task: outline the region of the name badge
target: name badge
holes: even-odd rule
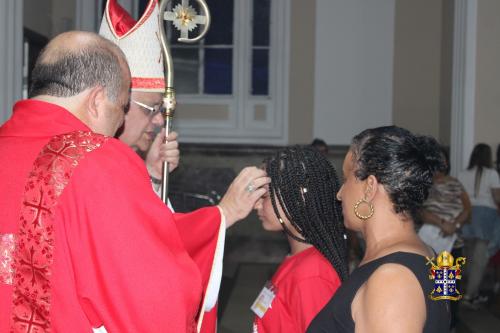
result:
[[[272,308],[272,302],[275,297],[277,293],[277,288],[269,281],[264,287],[252,305],[251,309],[259,318],[263,318],[263,317],[269,308]]]

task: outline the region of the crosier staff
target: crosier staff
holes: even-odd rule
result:
[[[203,15],[197,15],[196,11],[189,4],[189,0],[184,0],[170,11],[166,11],[168,4],[171,0],[162,0],[160,4],[160,16],[163,12],[163,19],[167,21],[172,21],[174,25],[180,32],[179,42],[190,43],[197,42],[205,36],[210,26],[210,13],[207,5],[204,0],[197,0]],[[174,78],[173,61],[170,49],[167,43],[167,38],[165,28],[165,24],[160,24],[160,39],[166,76],[166,83],[165,94],[163,100],[165,111],[164,115],[165,137],[167,137],[171,131],[172,127],[172,122],[176,106],[176,102],[174,86]],[[163,161],[162,174],[162,179],[161,198],[164,203],[167,203],[168,197],[168,163]],[[197,27],[198,23],[205,26],[199,35],[193,38],[188,38],[188,33]]]

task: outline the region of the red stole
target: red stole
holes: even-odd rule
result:
[[[24,197],[22,204],[20,218],[20,229],[17,238],[14,260],[14,269],[15,273],[13,281],[14,289],[13,307],[11,327],[12,332],[50,332],[50,319],[51,293],[51,268],[53,260],[54,239],[53,226],[53,216],[60,196],[70,179],[73,171],[83,157],[88,153],[100,147],[108,138],[104,136],[90,132],[79,131],[53,137],[42,150],[34,162],[32,170],[26,183]]]

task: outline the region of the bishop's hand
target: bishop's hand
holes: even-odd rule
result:
[[[271,181],[264,170],[253,167],[245,167],[232,182],[224,196],[220,201],[219,206],[224,213],[226,220],[226,226],[229,227],[236,222],[246,217],[253,208],[258,199],[262,197],[267,191],[267,185]]]
[[[175,132],[170,132],[164,143],[165,130],[164,129],[159,133],[158,133],[151,146],[146,156],[145,162],[149,173],[153,178],[161,179],[162,175],[162,168],[164,160],[168,163],[169,172],[172,172],[179,165],[180,153],[177,140],[178,134]]]

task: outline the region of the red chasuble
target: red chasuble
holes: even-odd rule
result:
[[[191,332],[195,330],[196,322],[209,272],[216,242],[209,237],[218,235],[221,216],[216,207],[202,209],[191,214],[173,215],[152,190],[144,163],[130,148],[117,140],[92,133],[85,125],[63,108],[42,101],[26,100],[16,103],[13,117],[0,128],[0,192],[2,196],[0,203],[0,332],[90,332],[92,327],[104,326],[108,332]],[[176,225],[189,223],[206,228],[199,244],[187,244],[201,266],[197,266],[186,250]]]
[[[253,332],[264,333],[284,332],[291,333],[305,332],[309,324],[316,315],[327,303],[341,284],[339,277],[329,261],[321,255],[319,251],[312,247],[285,259],[261,294],[265,294],[258,308],[262,318],[256,315],[253,327]]]

